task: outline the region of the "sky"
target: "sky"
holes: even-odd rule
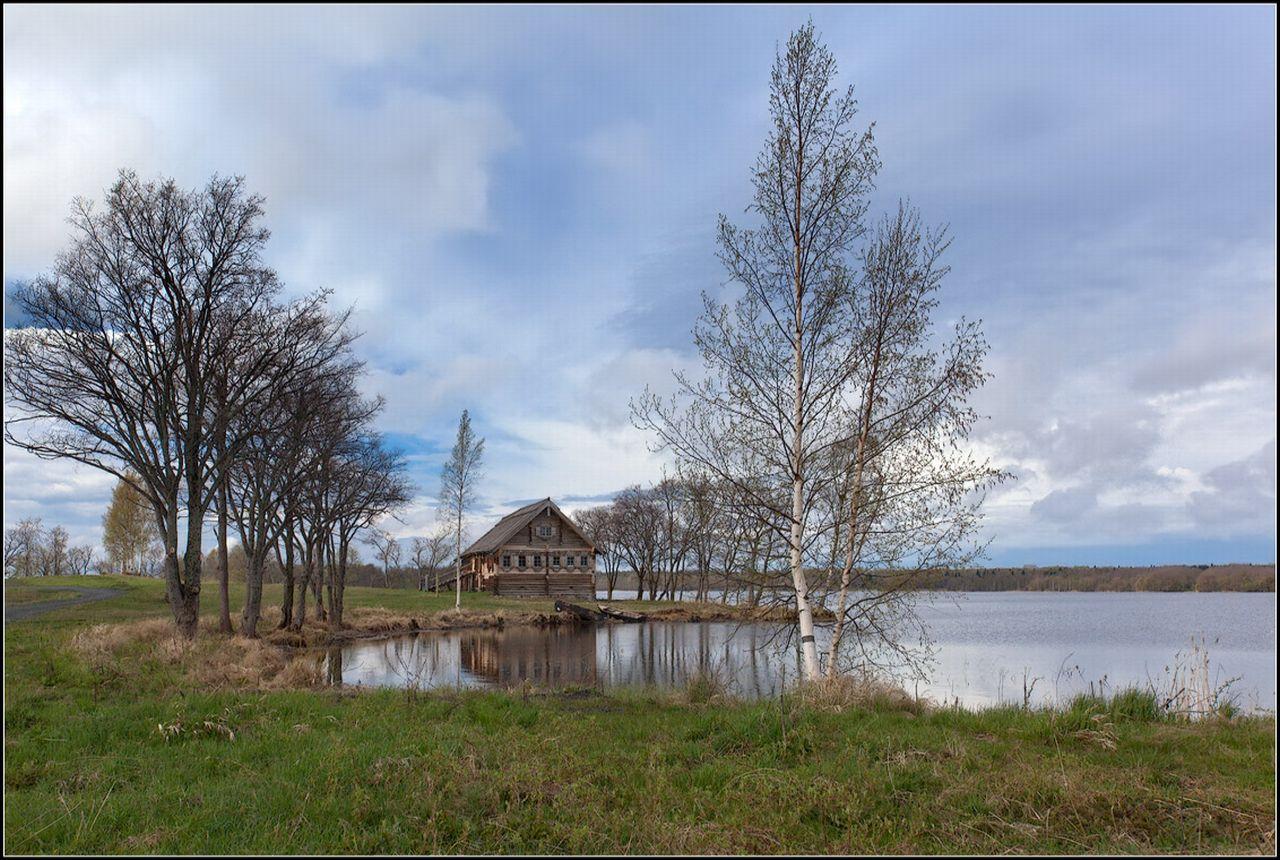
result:
[[[488,446],[474,533],[520,503],[550,495],[570,511],[660,477],[665,459],[630,422],[628,402],[647,386],[670,391],[672,369],[698,367],[691,334],[702,292],[724,288],[713,232],[720,212],[740,222],[750,199],[750,169],[768,130],[768,78],[777,45],[810,16],[860,99],[859,122],[873,122],[883,167],[871,205],[879,213],[908,198],[930,224],[948,224],[954,238],[937,321],[940,331],[961,316],[981,319],[992,350],[973,445],[1017,477],[986,499],[990,565],[1269,562],[1275,561],[1276,413],[1276,11],[1270,7],[357,7],[6,7],[4,11],[4,269],[6,326],[17,319],[7,293],[14,282],[47,271],[70,235],[66,220],[73,197],[99,198],[121,167],[195,188],[214,174],[239,175],[267,200],[268,258],[292,294],[324,287],[355,312],[368,389],[388,398],[379,426],[408,457],[418,496],[388,527],[401,537],[432,532],[439,471],[465,407]],[[87,468],[41,460],[4,446],[4,527],[30,515],[68,527],[74,542],[97,542],[113,478]]]

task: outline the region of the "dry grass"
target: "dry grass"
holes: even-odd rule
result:
[[[190,683],[206,689],[274,689],[314,687],[322,682],[321,666],[317,661],[292,660],[284,650],[265,640],[219,635],[213,622],[202,622],[199,636],[194,640],[187,640],[175,634],[172,622],[165,619],[147,619],[127,623],[94,625],[75,634],[71,641],[72,648],[96,674],[119,674],[123,671],[145,671],[149,660],[177,670]]]
[[[804,684],[797,689],[796,696],[805,707],[818,711],[841,713],[851,710],[869,710],[903,712],[918,715],[926,711],[926,704],[921,700],[914,698],[900,686],[869,676],[843,676],[827,677],[820,680]]]
[[[206,689],[269,689],[310,688],[323,685],[323,660],[299,659],[290,649],[323,646],[361,638],[376,638],[420,631],[517,625],[551,625],[570,622],[567,616],[543,612],[448,610],[423,617],[384,608],[360,607],[349,610],[342,631],[333,631],[310,616],[300,632],[277,629],[282,615],[277,607],[265,609],[259,627],[260,639],[219,633],[214,618],[202,619],[198,635],[193,641],[178,636],[170,619],[159,617],[120,623],[91,625],[72,636],[72,649],[99,676],[117,676],[142,670],[149,660],[177,670],[186,681]]]

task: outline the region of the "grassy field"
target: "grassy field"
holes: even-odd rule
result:
[[[513,693],[422,694],[198,687],[163,658],[143,652],[108,669],[85,660],[70,643],[92,625],[165,616],[159,583],[96,578],[55,583],[116,587],[120,597],[5,625],[5,848],[22,853],[169,852],[589,852],[1262,852],[1275,850],[1275,722],[1269,718],[1214,720],[1192,725],[1159,718],[1140,695],[1105,704],[1083,700],[1062,712],[923,710],[900,697],[872,697],[852,707],[831,699],[736,703],[695,688],[683,696]],[[356,588],[347,604],[425,614],[452,606],[452,596]],[[33,600],[44,583],[5,583],[6,599]],[[515,601],[464,594],[464,603],[477,610],[501,610]],[[203,595],[207,614],[217,597],[211,588]]]

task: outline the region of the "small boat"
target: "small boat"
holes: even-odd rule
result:
[[[610,618],[629,623],[644,622],[648,617],[641,613],[616,609],[604,604],[598,604],[598,610]]]
[[[603,612],[585,607],[575,604],[557,600],[554,604],[555,612],[568,612],[581,621],[594,622],[596,623],[608,620],[608,616]]]

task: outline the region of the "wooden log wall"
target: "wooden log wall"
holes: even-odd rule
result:
[[[493,590],[496,595],[518,597],[569,597],[590,600],[595,598],[594,578],[591,574],[578,572],[574,573],[557,572],[545,573],[517,573],[503,572],[495,575],[493,582]]]

